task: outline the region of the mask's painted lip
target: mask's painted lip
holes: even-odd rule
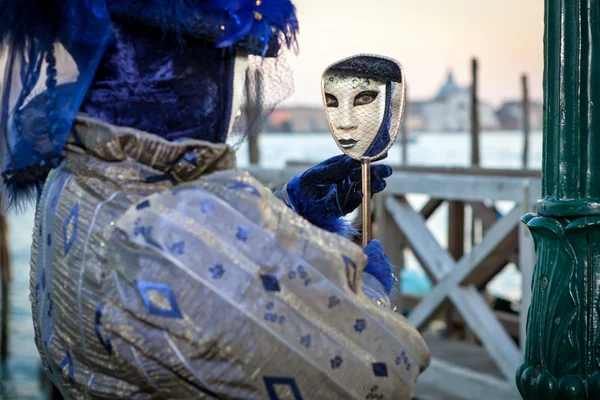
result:
[[[357,140],[351,139],[339,139],[339,142],[343,149],[351,149],[356,146],[356,145],[358,142]]]

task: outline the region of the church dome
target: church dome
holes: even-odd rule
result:
[[[443,84],[439,90],[437,95],[436,100],[445,100],[450,96],[460,91],[460,89],[453,79],[453,75],[450,70],[448,73],[447,81]]]

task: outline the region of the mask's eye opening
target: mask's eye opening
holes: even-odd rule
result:
[[[338,101],[336,97],[328,93],[325,94],[326,103],[326,107],[330,108],[334,108],[338,107]]]
[[[356,96],[354,100],[354,106],[360,106],[369,104],[373,102],[377,97],[379,93],[375,91],[363,91]]]

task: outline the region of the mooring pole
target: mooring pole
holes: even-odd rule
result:
[[[478,63],[476,58],[472,58],[472,75],[471,98],[471,167],[480,167],[480,162],[479,140],[480,132],[478,90]]]
[[[523,169],[528,169],[529,138],[530,130],[530,108],[528,92],[528,82],[527,75],[522,75],[522,105],[523,115],[522,124],[524,144],[523,143],[522,165]]]
[[[262,102],[258,102],[259,105],[251,104],[246,104],[245,109],[246,124],[251,124],[247,127],[249,140],[249,163],[252,165],[256,165],[260,163],[260,152],[258,140],[259,135],[263,128],[263,121],[261,117],[262,110],[260,108]],[[246,73],[245,87],[244,89],[247,96],[251,96],[258,99],[262,99],[263,95],[262,90],[262,84],[263,76],[261,71],[257,70],[253,78],[249,69]]]
[[[544,137],[542,175],[542,198],[538,204],[538,214],[528,214],[523,217],[535,239],[537,260],[533,275],[531,306],[528,314],[525,362],[518,370],[516,378],[518,388],[524,399],[600,399],[600,110],[595,105],[600,103],[600,0],[545,0]]]

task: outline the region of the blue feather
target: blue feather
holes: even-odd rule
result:
[[[259,45],[259,49],[263,56],[269,51],[276,50],[284,43],[287,48],[297,47],[298,22],[295,13],[295,7],[289,0],[136,0],[106,0],[111,17],[141,23],[145,25],[158,27],[165,32],[173,33],[179,41],[183,42],[185,35],[196,36],[215,42],[218,48],[228,48],[246,42]]]
[[[297,47],[297,35],[299,28],[294,5],[288,0],[211,0],[207,5],[208,10],[225,10],[230,18],[229,24],[224,25],[225,34],[217,44],[217,47],[228,47],[248,36],[258,39],[263,45],[262,55],[265,56],[270,40],[280,37],[285,43],[286,47]]]
[[[107,0],[106,3],[111,17],[155,27],[171,33],[183,43],[185,35],[197,36],[216,41],[217,48],[232,47],[242,41],[260,42],[263,57],[274,39],[277,45],[284,44],[288,48],[297,48],[297,36],[299,29],[295,7],[290,0]],[[18,42],[33,37],[43,37],[54,38],[75,3],[81,8],[82,0],[0,0],[0,39],[4,41]]]
[[[364,272],[368,273],[377,279],[384,287],[387,293],[389,294],[393,287],[393,278],[389,261],[385,255],[382,244],[379,240],[372,240],[364,250],[365,253],[368,257],[368,263],[365,268]]]

